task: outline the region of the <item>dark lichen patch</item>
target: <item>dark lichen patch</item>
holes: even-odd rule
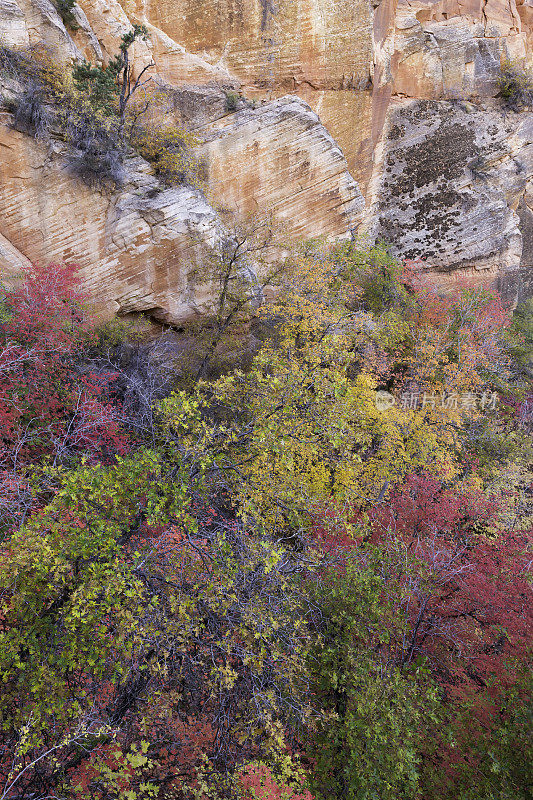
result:
[[[440,181],[452,181],[461,177],[468,161],[477,153],[474,129],[469,126],[457,122],[440,125],[436,130],[420,143],[404,148],[398,148],[389,154],[388,161],[390,165],[395,163],[402,168],[400,174],[391,181],[388,188],[394,196],[410,193]]]
[[[396,140],[403,136],[406,130],[404,125],[401,126],[394,124],[389,131],[388,136],[388,140]]]

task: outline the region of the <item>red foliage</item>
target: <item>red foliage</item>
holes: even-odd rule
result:
[[[484,694],[495,681],[500,688],[512,686],[530,651],[533,629],[533,590],[528,578],[531,564],[531,534],[505,531],[482,533],[488,522],[496,520],[497,502],[476,488],[449,489],[431,475],[409,475],[403,486],[394,488],[385,502],[368,511],[370,533],[356,540],[334,530],[331,536],[325,525],[317,525],[316,538],[325,552],[351,549],[364,564],[365,545],[378,546],[381,550],[385,601],[405,617],[405,628],[392,638],[383,655],[389,663],[391,659],[399,666],[406,666],[421,657],[428,660],[447,697],[465,700]]]
[[[47,454],[57,463],[74,452],[102,455],[109,451],[123,450],[125,444],[113,408],[103,400],[102,394],[112,375],[83,374],[76,366],[76,354],[91,332],[91,321],[86,318],[83,305],[84,298],[79,289],[75,267],[52,265],[48,267],[34,266],[25,276],[22,284],[7,296],[8,311],[0,322],[0,427],[2,431],[0,446],[0,463],[5,473],[10,473],[25,463],[30,463]]]
[[[276,780],[269,767],[262,763],[253,763],[243,767],[238,774],[238,782],[243,800],[314,800],[310,792],[297,785],[291,785]]]
[[[437,532],[452,537],[469,531],[476,523],[489,521],[499,509],[495,500],[488,497],[480,490],[470,487],[459,490],[448,488],[434,476],[422,473],[407,476],[403,485],[395,488],[391,491],[386,503],[375,506],[369,512],[370,522],[374,536],[380,538],[386,531],[395,533],[410,540],[419,537],[427,537]]]

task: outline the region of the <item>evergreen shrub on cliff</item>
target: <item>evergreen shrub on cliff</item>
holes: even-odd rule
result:
[[[14,116],[14,127],[37,138],[53,135],[61,136],[74,150],[68,157],[70,170],[94,188],[119,186],[124,178],[124,161],[127,155],[136,152],[150,162],[156,175],[169,185],[186,184],[201,188],[202,165],[193,152],[198,141],[189,132],[167,123],[160,124],[167,110],[167,93],[146,75],[154,64],[149,62],[136,74],[129,51],[136,41],[144,39],[147,34],[143,26],[136,25],[131,31],[123,35],[116,56],[105,66],[83,62],[66,72],[56,64],[52,53],[43,48],[26,52],[0,48],[0,67],[14,82],[14,98],[10,103]]]

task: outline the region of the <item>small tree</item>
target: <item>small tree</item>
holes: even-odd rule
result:
[[[128,105],[137,90],[148,82],[150,78],[143,81],[143,77],[147,71],[155,66],[154,61],[143,67],[138,76],[134,78],[134,68],[130,58],[130,49],[136,40],[147,38],[147,31],[144,25],[135,25],[132,30],[122,36],[118,54],[114,57],[106,67],[95,66],[86,61],[74,69],[73,76],[77,89],[88,96],[93,107],[96,111],[108,116],[118,112],[119,123],[118,130],[121,135],[126,121],[126,113]]]

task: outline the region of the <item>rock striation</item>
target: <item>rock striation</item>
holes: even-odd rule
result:
[[[238,219],[255,212],[275,214],[292,237],[347,236],[357,230],[388,239],[402,257],[424,257],[424,267],[444,288],[465,281],[498,287],[510,303],[532,292],[533,248],[533,201],[532,112],[509,112],[498,97],[501,64],[508,59],[521,66],[533,65],[533,0],[167,0],[79,0],[74,9],[78,29],[68,30],[52,0],[0,0],[0,42],[14,48],[46,44],[66,66],[84,57],[105,64],[117,51],[121,36],[136,22],[147,26],[148,40],[135,42],[133,53],[136,72],[153,63],[152,76],[173,91],[173,119],[195,131],[206,166],[207,190],[205,197],[189,187],[164,188],[141,159],[131,158],[122,190],[106,194],[88,189],[66,170],[64,145],[38,143],[13,130],[7,107],[0,115],[0,268],[4,277],[14,274],[25,260],[70,260],[79,263],[91,292],[104,314],[144,310],[161,320],[178,322],[200,313],[209,299],[209,287],[202,284],[198,266],[227,234],[218,211],[231,211]]]
[[[187,187],[167,188],[151,175],[149,165],[138,157],[128,160],[124,187],[109,194],[91,190],[67,171],[65,146],[57,142],[48,147],[10,128],[10,114],[0,116],[0,266],[4,275],[13,275],[20,266],[15,255],[20,253],[21,261],[71,262],[79,265],[85,283],[102,316],[131,312],[147,312],[157,320],[176,324],[191,319],[209,305],[210,289],[202,278],[202,265],[228,235],[214,208],[199,191]],[[358,224],[364,201],[341,152],[316,115],[298,98],[287,98],[232,116],[232,123],[210,132],[205,147],[208,158],[211,194],[217,205],[225,203],[238,213],[277,211],[297,236],[308,237],[319,234],[342,235]]]
[[[239,214],[270,213],[295,237],[341,236],[358,226],[364,206],[364,200],[358,185],[348,171],[345,157],[337,144],[308,105],[295,96],[287,96],[254,109],[246,108],[203,129],[206,142],[203,149],[207,162],[209,184],[215,205],[238,210]]]
[[[0,180],[0,261],[3,276],[12,275],[27,261],[66,262],[78,265],[85,285],[102,317],[134,311],[148,312],[160,321],[178,322],[195,315],[205,300],[208,289],[192,277],[205,258],[221,241],[224,233],[213,208],[196,192],[186,187],[167,189],[149,174],[148,166],[139,158],[134,158],[127,164],[125,186],[110,196],[91,190],[67,171],[61,146],[56,146],[51,152],[28,137],[0,124],[0,150],[4,167]]]

